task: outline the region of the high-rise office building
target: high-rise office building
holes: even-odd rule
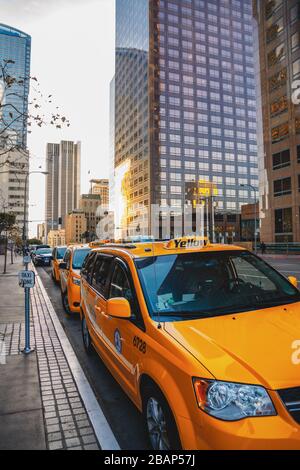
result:
[[[24,229],[27,236],[28,230],[28,189],[25,196],[25,191],[26,179],[27,181],[27,190],[28,188],[28,174],[29,169],[28,154],[26,151],[17,150],[9,151],[0,143],[0,211],[5,211],[14,214],[16,219],[16,224],[20,230],[20,234],[22,234]],[[25,224],[24,221],[24,204],[26,204],[25,219]]]
[[[265,0],[253,1],[256,30],[255,38],[256,48],[256,63],[260,66],[257,75],[258,93],[259,125],[258,139],[259,159],[261,225],[261,239],[266,242],[300,242],[300,0]]]
[[[46,178],[46,201],[45,214],[47,226],[47,231],[57,229],[60,225],[65,228],[65,219],[68,214],[78,207],[80,195],[80,175],[81,153],[81,146],[80,142],[76,143],[69,141],[61,141],[60,144],[52,143],[47,143],[47,172],[49,173]]]
[[[253,54],[252,15],[251,0],[116,0],[116,65],[114,97],[115,107],[114,125],[115,147],[115,180],[121,182],[116,190],[130,234],[135,222],[140,205],[150,207],[153,203],[181,210],[186,201],[186,193],[191,182],[199,185],[200,193],[205,194],[208,187],[214,188],[215,222],[214,237],[227,240],[230,234],[239,238],[239,216],[242,205],[255,200],[254,193],[249,186],[258,186],[256,131],[256,108]]]
[[[30,81],[31,36],[10,26],[0,24],[0,63],[3,67],[8,60],[10,62],[6,67],[6,74],[16,80],[15,82],[9,89],[9,98],[2,96],[3,90],[3,77],[0,70],[0,95],[6,104],[10,104],[12,106],[6,106],[4,110],[0,122],[0,131],[4,126],[9,128],[9,131],[15,132],[17,136],[17,143],[22,149],[26,149],[27,143],[27,121],[26,116],[28,112],[28,100]]]

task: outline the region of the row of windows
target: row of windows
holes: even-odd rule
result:
[[[286,150],[273,154],[272,158],[273,160],[273,168],[274,170],[290,166],[291,161],[290,156],[290,149],[286,149]],[[299,164],[300,162],[300,145],[298,145],[297,148],[297,160]]]
[[[292,182],[291,177],[287,177],[279,180],[274,181],[273,186],[274,193],[274,197],[278,197],[286,195],[292,194]],[[298,192],[300,192],[300,175],[298,175]]]

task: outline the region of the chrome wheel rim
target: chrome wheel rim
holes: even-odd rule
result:
[[[151,397],[148,401],[147,406],[147,425],[151,444],[154,450],[170,450],[170,445],[167,432],[167,428],[166,419],[161,405],[155,398]]]
[[[88,349],[90,344],[88,328],[87,327],[86,321],[87,320],[83,319],[83,337],[84,343],[87,349]]]

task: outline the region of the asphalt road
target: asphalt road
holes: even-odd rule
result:
[[[298,280],[300,286],[300,256],[288,256],[284,257],[278,256],[266,255],[262,258],[285,276],[295,276]]]
[[[97,354],[93,353],[91,356],[87,356],[84,349],[82,341],[80,319],[79,315],[74,315],[70,316],[66,314],[62,306],[60,288],[52,281],[51,274],[51,268],[43,268],[39,267],[37,269],[46,290],[61,323],[69,339],[83,369],[91,385],[103,411],[122,450],[141,450],[149,448],[144,429],[142,416],[112,376]]]
[[[81,332],[81,327],[79,315],[68,316],[62,308],[60,289],[52,280],[50,276],[51,268],[37,268],[49,296],[60,321],[73,347],[99,402],[104,413],[120,445],[123,450],[137,450],[148,449],[147,439],[145,434],[141,415],[117,383],[96,353],[91,356],[87,356],[82,343]],[[287,277],[290,275],[296,276],[300,284],[300,257],[278,257],[264,256],[265,260]]]

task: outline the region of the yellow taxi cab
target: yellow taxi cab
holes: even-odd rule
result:
[[[139,244],[109,245],[92,251],[87,257],[82,270],[81,293],[81,313],[83,342],[87,353],[94,347],[120,385],[143,414],[151,446],[156,450],[185,449],[192,450],[300,449],[300,351],[293,349],[300,338],[300,295],[295,278],[285,278],[257,256],[239,247],[211,244],[202,239],[188,238],[169,241]]]
[[[90,246],[84,245],[72,245],[67,248],[64,256],[63,261],[59,266],[60,272],[60,279],[62,303],[67,314],[80,313],[80,272],[85,259],[91,250]]]
[[[58,246],[53,249],[52,256],[52,270],[51,274],[54,281],[54,282],[59,283],[60,281],[60,270],[59,266],[63,259],[67,248],[66,246]]]

